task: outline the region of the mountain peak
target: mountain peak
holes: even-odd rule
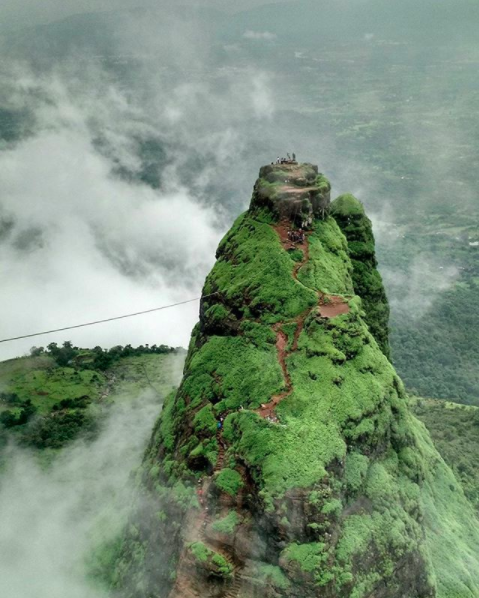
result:
[[[308,163],[299,163],[295,161],[285,161],[264,166],[260,169],[259,178],[256,184],[250,208],[265,208],[271,210],[276,217],[285,218],[297,224],[319,217],[323,218],[329,209],[331,185],[326,177],[318,171],[318,166]]]
[[[415,443],[403,387],[365,320],[365,310],[356,290],[375,270],[373,240],[364,215],[343,232],[330,213],[330,184],[314,165],[290,163],[264,165],[254,187],[250,210],[239,217],[218,247],[216,264],[205,282],[199,323],[194,329],[180,389],[167,400],[144,462],[144,488],[150,502],[157,500],[161,518],[140,516],[133,536],[127,539],[122,578],[130,598],[144,596],[134,588],[136,576],[142,576],[144,593],[172,598],[229,596],[277,598],[328,596],[332,598],[369,596],[430,598],[434,592],[429,582],[419,499],[420,464],[414,455]],[[138,567],[128,556],[140,537],[145,555]],[[354,267],[346,233],[352,235],[352,248],[367,250],[367,262],[362,263],[360,250]],[[371,296],[381,278],[363,287]],[[394,577],[387,592],[381,589],[394,570]],[[173,559],[157,558],[168,547]]]

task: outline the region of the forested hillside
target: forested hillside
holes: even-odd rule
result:
[[[478,1],[472,0],[217,0],[168,2],[164,0],[5,1],[0,3],[0,313],[0,555],[0,598],[479,598],[479,211],[477,174],[479,168]],[[64,343],[55,333],[30,350],[32,332],[69,329]],[[260,162],[264,164],[251,197],[251,186]]]
[[[53,342],[47,349],[33,348],[31,357],[24,357],[0,363],[0,437],[4,446],[10,441],[15,441],[19,445],[53,453],[81,436],[87,441],[95,437],[112,404],[136,399],[146,391],[156,393],[161,399],[168,394],[181,373],[184,351],[165,346],[139,347],[115,347],[106,351],[99,347],[89,350],[73,347],[69,341],[59,347]]]
[[[86,443],[94,441],[102,422],[114,402],[127,402],[149,391],[165,394],[171,390],[171,379],[178,381],[185,355],[182,350],[172,350],[166,347],[156,348],[122,349],[116,348],[112,351],[74,349],[67,343],[61,348],[53,346],[45,351],[34,350],[35,356],[0,363],[0,381],[2,389],[1,418],[4,426],[0,433],[3,442],[9,439],[34,450],[36,454],[49,462],[76,438],[83,438]],[[468,512],[460,497],[459,480],[467,497],[478,510],[479,485],[477,457],[479,446],[478,410],[473,407],[463,407],[447,402],[428,399],[413,399],[412,406],[415,414],[427,427],[441,455],[456,474],[456,480],[447,481],[448,473],[441,486],[433,479],[428,482],[432,504],[441,505],[443,500],[452,500],[461,506],[455,518],[461,518],[461,533],[466,534]],[[89,560],[88,566],[94,578],[110,583],[112,563],[120,548],[116,541],[101,548],[97,547]],[[458,554],[456,567],[464,553],[456,547],[458,531],[452,532],[442,505],[436,514],[442,525],[436,532],[449,539],[445,549]],[[433,551],[442,545],[438,539],[431,538]],[[426,444],[422,450],[433,456]],[[27,421],[20,423],[22,411]],[[437,558],[449,559],[444,553]],[[68,363],[64,365],[64,359],[69,356]],[[14,426],[11,422],[12,416],[16,421]],[[446,498],[446,490],[452,495]],[[446,598],[452,595],[445,591]]]
[[[449,402],[433,399],[413,398],[411,402],[414,413],[426,426],[430,433],[436,447],[445,461],[454,472],[456,477],[462,484],[465,494],[477,511],[479,511],[479,409],[471,406],[464,406]]]

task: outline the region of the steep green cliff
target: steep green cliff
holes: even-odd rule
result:
[[[384,354],[389,357],[390,353],[388,327],[389,319],[389,306],[381,277],[377,269],[377,263],[375,255],[375,244],[371,222],[365,213],[363,205],[352,195],[346,194],[335,199],[331,206],[331,213],[346,237],[353,269],[353,280],[355,293],[361,297],[365,313],[365,320]]]
[[[248,212],[240,216],[219,246],[216,264],[205,283],[199,324],[194,328],[179,392],[169,397],[155,430],[139,476],[138,504],[125,538],[113,586],[128,598],[160,597],[345,597],[418,598],[438,595],[442,598],[473,597],[462,590],[479,584],[469,564],[465,565],[469,576],[466,586],[453,566],[447,583],[437,580],[443,573],[437,565],[444,553],[438,542],[441,526],[424,527],[425,507],[455,519],[444,501],[436,503],[439,476],[454,478],[433,447],[427,434],[410,414],[404,389],[386,355],[387,332],[383,330],[381,348],[366,323],[375,319],[355,294],[361,286],[349,253],[359,258],[362,250],[349,237],[349,246],[335,219],[328,215],[330,184],[312,165],[281,165],[262,168]],[[363,251],[367,275],[375,276],[374,247],[363,211],[356,222],[356,243],[368,245]]]

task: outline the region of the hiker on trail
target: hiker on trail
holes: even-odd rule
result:
[[[217,424],[217,429],[220,430],[221,430],[222,426],[222,422],[220,421],[218,421]]]
[[[280,164],[280,158],[278,155],[276,162],[276,164]]]
[[[293,162],[296,162],[296,156],[294,152],[292,155],[292,158]]]

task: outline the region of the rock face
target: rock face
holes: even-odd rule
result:
[[[329,182],[323,175],[318,173],[318,167],[311,164],[294,164],[274,164],[261,168],[259,178],[255,186],[251,205],[251,209],[264,207],[278,218],[285,218],[299,225],[315,217],[323,217],[329,208],[331,187]]]
[[[373,240],[368,232],[349,234],[347,206],[342,200],[333,205],[335,218],[329,216],[330,185],[313,165],[272,166],[262,168],[249,211],[239,217],[218,248],[216,264],[205,283],[199,324],[194,329],[180,389],[167,400],[143,463],[138,510],[129,527],[117,573],[117,585],[127,597],[186,598],[192,597],[331,598],[424,598],[436,595],[425,543],[421,494],[424,472],[403,386],[387,358],[387,331],[373,333],[366,323],[374,323],[372,306],[357,297],[358,267],[349,254],[373,275],[375,268]],[[358,248],[362,242],[368,245],[365,262]],[[351,214],[355,228],[366,220],[359,221]]]

